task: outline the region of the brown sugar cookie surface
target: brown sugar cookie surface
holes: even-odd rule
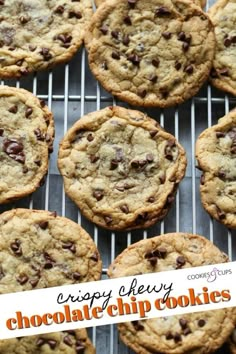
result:
[[[58,166],[64,180],[65,190],[68,195],[78,206],[86,217],[95,223],[106,228],[114,230],[124,230],[148,227],[165,216],[173,202],[177,186],[183,177],[186,169],[186,160],[185,151],[173,136],[165,131],[152,119],[141,112],[118,107],[109,107],[100,111],[94,112],[80,119],[68,132],[60,143],[58,159]]]
[[[215,39],[213,27],[209,18],[198,6],[187,0],[166,0],[165,2],[157,0],[144,1],[140,0],[134,1],[120,0],[118,5],[116,0],[109,0],[97,9],[93,17],[85,38],[89,54],[89,64],[92,72],[105,89],[120,99],[139,106],[152,106],[165,107],[181,103],[196,94],[208,76],[211,68],[214,55]]]
[[[19,1],[9,0],[0,0],[0,78],[6,78],[17,77],[28,74],[30,72],[49,68],[56,64],[70,60],[82,43],[87,24],[92,15],[92,6],[90,0],[82,0],[78,1],[66,0],[23,0]]]

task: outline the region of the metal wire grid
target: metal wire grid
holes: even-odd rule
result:
[[[66,216],[78,222],[90,233],[99,249],[103,260],[103,277],[105,277],[108,266],[111,262],[123,249],[136,241],[167,232],[181,231],[201,234],[208,238],[229,255],[232,260],[236,259],[236,232],[227,229],[210,218],[202,208],[198,189],[200,173],[195,168],[195,141],[200,132],[206,128],[216,123],[219,118],[236,106],[236,99],[228,96],[205,85],[198,95],[179,107],[165,110],[153,109],[145,110],[149,115],[154,118],[168,131],[174,134],[187,151],[188,163],[186,175],[177,192],[175,203],[165,220],[147,230],[124,233],[115,233],[100,229],[84,219],[74,204],[66,197],[61,177],[56,166],[58,143],[71,125],[78,119],[88,112],[100,109],[108,105],[118,104],[128,108],[129,105],[116,101],[102,89],[92,76],[88,68],[86,53],[84,47],[69,64],[59,67],[52,71],[39,73],[22,80],[1,81],[1,85],[6,84],[27,89],[46,101],[48,106],[54,113],[56,129],[55,149],[52,155],[47,178],[44,187],[37,191],[31,196],[22,200],[0,208],[0,212],[17,207],[51,210],[56,210],[59,215]],[[112,325],[93,328],[90,332],[93,342],[97,349],[97,354],[124,354],[133,353],[119,341],[116,328]],[[226,349],[220,352],[226,354]]]

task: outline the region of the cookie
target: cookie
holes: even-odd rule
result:
[[[217,124],[203,131],[198,138],[196,144],[196,159],[197,157],[199,167],[203,172],[200,183],[200,190],[202,203],[207,212],[214,218],[229,228],[236,228],[236,171],[235,167],[236,149],[236,111],[233,111],[228,114],[219,120]]]
[[[22,89],[12,88],[3,85],[0,89],[0,151],[1,165],[0,170],[1,174],[0,181],[0,204],[7,203],[30,194],[36,190],[42,183],[48,168],[49,153],[52,152],[52,147],[54,136],[54,124],[52,114],[46,106],[44,102],[39,100],[29,92]]]
[[[216,43],[216,50],[212,71],[211,69],[210,81],[213,85],[219,89],[227,92],[232,94],[236,96],[236,30],[235,26],[236,18],[236,0],[219,0],[211,7],[209,11],[209,15],[215,27]]]
[[[201,354],[212,353],[223,344],[234,328],[234,318],[233,309],[227,308],[218,310],[192,313],[180,315],[124,323],[118,325],[119,332],[122,341],[137,353],[142,354],[160,353],[165,354]],[[228,261],[228,257],[209,241],[202,236],[180,233],[171,233],[140,241],[130,246],[119,255],[110,266],[108,270],[109,277],[114,278],[142,274],[158,272],[183,268],[187,268],[225,262]]]
[[[11,293],[20,291],[52,287],[97,280],[100,279],[101,271],[101,262],[99,253],[92,239],[79,225],[68,219],[57,216],[52,212],[23,209],[14,209],[0,215],[0,293]]]
[[[38,354],[42,353],[46,354],[50,353],[65,354],[95,354],[95,349],[87,336],[87,333],[85,329],[80,329],[76,330],[61,332],[46,334],[37,335],[25,337],[20,337],[12,339],[2,340],[0,342],[0,354]]]
[[[137,0],[119,0],[119,5],[116,0],[109,0],[95,12],[85,37],[86,42],[89,53],[89,64],[92,72],[105,89],[122,100],[134,105],[147,106],[167,107],[179,104],[196,94],[208,76],[211,68],[214,55],[215,39],[213,27],[209,18],[198,6],[187,0],[151,0],[147,1]]]
[[[68,195],[78,206],[86,217],[97,225],[113,230],[128,230],[149,227],[165,216],[174,200],[175,192],[178,184],[184,176],[186,165],[185,151],[173,136],[166,132],[152,119],[141,112],[115,106],[91,113],[77,121],[64,137],[60,144],[58,159],[58,166],[64,180],[65,190]]]
[[[228,341],[228,344],[230,351],[231,354],[236,354],[236,330],[235,328],[231,335]]]
[[[47,69],[57,64],[69,61],[82,44],[85,31],[93,12],[90,0],[22,0],[17,2],[13,0],[0,0],[0,78],[6,78],[19,77],[34,71]]]

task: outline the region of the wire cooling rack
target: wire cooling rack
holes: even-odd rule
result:
[[[69,64],[59,66],[52,71],[35,74],[21,80],[13,80],[1,81],[1,85],[8,85],[27,89],[45,101],[54,114],[56,134],[53,153],[51,157],[48,175],[45,184],[30,197],[21,200],[1,207],[0,212],[17,207],[40,209],[57,211],[58,215],[66,216],[82,225],[94,239],[102,256],[103,264],[103,275],[105,279],[107,269],[112,260],[125,248],[132,243],[164,233],[177,231],[195,233],[202,235],[214,242],[221,250],[229,254],[230,259],[236,260],[236,231],[229,230],[210,218],[201,205],[199,190],[200,173],[195,167],[195,142],[199,134],[209,126],[216,124],[217,120],[236,106],[236,98],[230,97],[206,84],[195,97],[178,107],[162,110],[153,108],[144,110],[149,116],[155,119],[169,132],[176,136],[187,152],[188,164],[185,178],[180,184],[173,207],[163,222],[158,223],[149,229],[129,232],[112,232],[96,227],[82,216],[73,202],[68,199],[64,193],[63,182],[57,167],[57,156],[59,143],[65,133],[73,124],[77,120],[85,114],[114,104],[132,108],[127,104],[117,101],[100,87],[92,75],[88,67],[86,51],[83,47]],[[115,325],[109,325],[90,329],[90,335],[97,350],[97,354],[124,354],[133,353],[119,340]],[[220,353],[227,354],[227,349],[222,349]]]

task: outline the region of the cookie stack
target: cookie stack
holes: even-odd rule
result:
[[[97,9],[94,15],[90,0],[22,0],[18,2],[11,0],[0,0],[0,79],[16,78],[69,61],[84,41],[87,49],[90,69],[101,85],[115,97],[132,105],[163,108],[181,104],[196,94],[208,78],[214,86],[236,96],[236,0],[220,0],[206,13],[201,9],[205,1],[175,0],[96,0]],[[186,152],[174,136],[164,130],[156,121],[140,111],[116,106],[93,112],[79,119],[69,130],[59,144],[58,167],[64,181],[65,191],[87,219],[99,227],[115,231],[126,231],[150,227],[164,218],[174,202],[178,185],[184,177],[187,165]],[[102,266],[100,254],[90,236],[76,223],[50,212],[25,209],[14,209],[0,215],[0,294],[98,280],[101,276]],[[1,160],[0,205],[31,195],[42,184],[48,170],[49,154],[53,151],[54,129],[53,115],[45,104],[27,91],[3,85],[0,89],[0,154]],[[214,353],[227,339],[231,352],[235,354],[235,309],[221,309],[214,312],[210,311],[170,317],[118,324],[121,340],[138,354],[201,354]],[[203,206],[211,216],[229,228],[236,228],[236,187],[235,164],[236,142],[236,110],[221,118],[218,124],[204,131],[196,141],[196,155],[201,173],[200,190]],[[112,278],[227,262],[229,258],[204,237],[185,233],[173,233],[143,240],[130,246],[113,261],[108,270],[108,275]],[[36,354],[40,353],[93,354],[95,350],[84,329],[0,341],[0,353]]]

